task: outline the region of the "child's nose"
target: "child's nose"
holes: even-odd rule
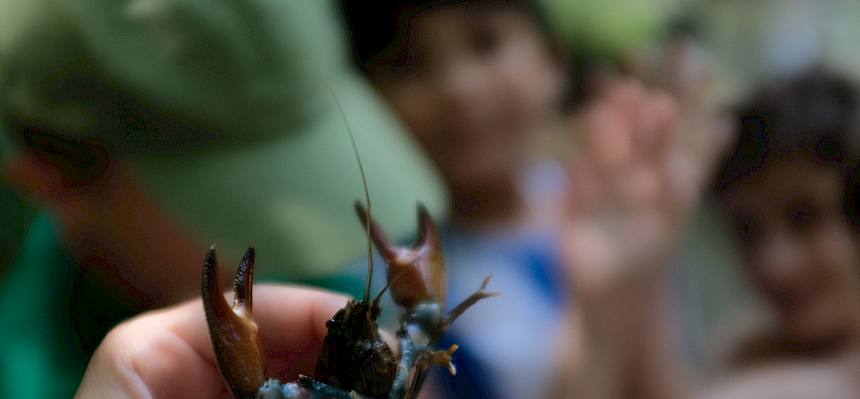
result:
[[[440,68],[437,77],[437,87],[442,93],[444,98],[450,102],[455,103],[460,107],[478,103],[482,100],[486,100],[483,93],[486,91],[486,83],[489,79],[490,73],[475,60],[470,60],[459,60],[450,62]]]
[[[768,281],[769,284],[775,284],[780,286],[789,285],[798,279],[802,273],[804,261],[805,262],[802,251],[802,245],[792,238],[790,234],[778,232],[775,232],[762,241],[755,262],[758,265],[757,272]]]

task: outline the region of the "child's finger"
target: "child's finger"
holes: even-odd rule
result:
[[[583,156],[589,159],[596,172],[602,175],[612,174],[616,170],[623,168],[632,159],[633,145],[630,125],[622,113],[609,102],[601,102],[591,106],[582,117],[580,130],[582,135],[583,151]]]
[[[643,102],[648,96],[649,92],[645,85],[640,81],[636,79],[628,77],[620,77],[609,83],[601,97],[604,103],[616,110],[627,124],[632,127],[637,124],[641,106]]]
[[[640,161],[649,162],[658,161],[670,148],[673,144],[673,139],[679,124],[680,116],[678,102],[666,92],[659,90],[654,90],[643,100],[638,111],[636,128],[633,132],[636,152]]]
[[[582,158],[573,162],[568,171],[571,188],[568,193],[567,204],[568,215],[573,219],[589,213],[599,205],[602,199],[602,189],[600,180],[596,174],[594,168],[586,158]]]

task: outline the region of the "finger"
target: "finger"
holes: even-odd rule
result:
[[[636,124],[641,106],[648,95],[648,90],[642,82],[636,79],[628,77],[622,77],[614,80],[610,83],[606,85],[606,89],[601,98],[606,104],[619,112],[625,123],[632,127]]]
[[[327,334],[326,322],[340,309],[346,305],[347,298],[341,295],[314,290],[293,288],[295,292],[288,297],[281,295],[273,295],[285,287],[264,287],[257,290],[255,298],[255,318],[260,328],[262,341],[268,357],[268,375],[285,380],[294,380],[300,373],[312,376],[324,338]],[[258,312],[262,308],[266,311]]]
[[[701,129],[700,137],[696,141],[697,145],[693,152],[698,157],[702,160],[702,165],[708,170],[712,169],[736,138],[736,127],[733,123],[732,118],[726,115],[715,115],[709,119],[707,125]]]
[[[255,287],[253,317],[259,328],[259,332],[267,357],[268,375],[283,379],[292,379],[299,373],[312,374],[318,353],[327,332],[325,322],[332,317],[334,313],[345,305],[347,299],[341,295],[303,288],[282,286],[264,286]],[[201,302],[197,301],[187,305],[185,320],[177,325],[176,332],[214,363],[214,355],[208,334],[208,330],[200,328],[200,323],[205,323]]]
[[[600,182],[593,167],[587,159],[582,158],[574,161],[568,173],[569,177],[571,190],[569,190],[567,200],[567,208],[568,216],[575,218],[588,214],[600,204],[602,197],[602,187]]]
[[[594,167],[597,174],[610,175],[616,170],[623,169],[632,158],[633,150],[633,144],[630,132],[631,126],[621,111],[608,101],[603,101],[591,105],[582,116],[580,124],[580,130],[582,135],[583,149],[582,156],[587,157]]]
[[[661,90],[654,90],[644,98],[638,111],[638,117],[633,140],[639,161],[650,162],[656,162],[670,150],[673,144],[673,138],[679,124],[680,116],[678,104],[670,94]]]
[[[709,91],[714,80],[711,62],[708,58],[696,45],[693,41],[685,37],[679,37],[668,44],[664,59],[661,77],[662,87],[666,89],[676,97],[682,100],[682,105],[686,108],[696,108],[704,98],[704,94]]]
[[[698,200],[706,186],[716,171],[717,163],[731,144],[735,136],[735,129],[729,120],[722,118],[716,118],[707,126],[698,127],[701,131],[696,133],[695,142],[678,151],[670,160],[669,171],[672,175],[672,207],[677,211],[683,211]]]
[[[111,331],[99,347],[89,364],[76,397],[83,398],[157,398],[180,397],[221,398],[227,392],[216,367],[209,357],[196,350],[173,330],[184,311],[173,309],[150,313],[123,324]]]
[[[594,102],[587,107],[581,117],[581,131],[585,153],[591,158],[598,172],[605,178],[617,175],[627,169],[635,158],[637,144],[635,135],[642,123],[642,109],[648,97],[645,87],[639,82],[630,78],[616,78],[612,82],[604,84],[604,89]]]
[[[197,300],[165,310],[146,314],[127,322],[113,330],[99,348],[87,372],[79,396],[88,397],[84,393],[95,393],[109,381],[113,391],[128,393],[117,397],[189,397],[212,398],[221,397],[226,391],[216,365],[201,301]],[[254,317],[260,329],[260,334],[270,360],[270,371],[281,373],[288,368],[295,368],[298,372],[311,373],[314,365],[304,359],[309,356],[315,358],[326,332],[325,321],[346,303],[346,298],[335,294],[295,287],[275,286],[262,286],[255,289]],[[283,355],[292,360],[288,365],[271,356]]]

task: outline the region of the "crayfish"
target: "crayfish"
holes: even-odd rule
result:
[[[420,206],[418,212],[419,235],[412,247],[395,247],[360,203],[356,203],[356,209],[366,228],[369,238],[388,265],[387,273],[388,285],[371,301],[369,294],[373,259],[369,259],[368,280],[363,300],[351,300],[326,323],[328,331],[318,360],[314,377],[300,376],[297,381],[285,383],[265,377],[264,353],[257,335],[257,327],[252,318],[252,286],[255,251],[250,247],[245,254],[235,276],[233,306],[228,305],[218,281],[214,249],[209,250],[203,271],[202,294],[208,325],[220,372],[234,397],[238,399],[252,398],[265,399],[322,398],[364,399],[377,398],[399,399],[416,397],[425,378],[428,368],[435,365],[447,366],[452,374],[456,371],[451,361],[456,345],[444,350],[436,350],[434,346],[456,318],[477,302],[496,294],[485,291],[489,280],[488,276],[479,289],[446,314],[444,307],[446,288],[445,265],[440,234],[426,209]],[[381,313],[380,298],[388,288],[395,302],[404,308],[396,338],[398,347],[398,356],[380,336],[377,321]]]

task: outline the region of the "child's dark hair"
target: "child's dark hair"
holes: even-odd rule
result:
[[[368,68],[377,61],[380,55],[396,43],[404,41],[412,18],[421,13],[438,7],[457,6],[507,6],[521,10],[534,19],[538,26],[550,37],[549,25],[536,0],[377,0],[370,2],[363,0],[339,0],[348,31],[352,40],[353,61],[365,72],[369,72]]]
[[[860,183],[857,172],[859,161],[858,140],[860,133],[858,110],[860,103],[860,93],[854,82],[839,75],[820,68],[815,68],[794,77],[766,85],[752,95],[749,100],[741,105],[734,113],[738,136],[735,146],[730,153],[716,182],[718,194],[722,194],[739,180],[757,172],[771,160],[789,156],[800,156],[838,169],[845,175],[844,198],[844,208],[849,221],[856,227],[860,227],[860,206],[857,202]]]

